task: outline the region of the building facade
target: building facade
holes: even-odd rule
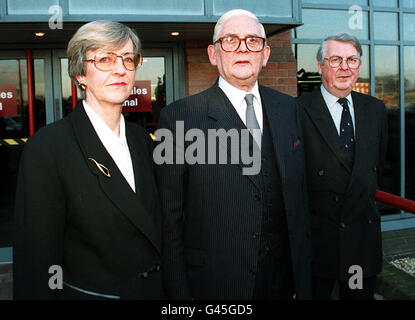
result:
[[[339,32],[349,32],[357,36],[363,44],[363,68],[356,90],[374,95],[385,102],[388,110],[390,144],[388,154],[388,192],[415,199],[415,180],[411,163],[414,158],[411,138],[414,133],[415,69],[413,62],[415,55],[415,0],[345,0],[340,4],[334,0],[227,0],[155,0],[149,1],[125,0],[114,1],[104,0],[0,0],[0,263],[11,259],[11,245],[14,195],[19,158],[26,139],[39,128],[62,118],[72,111],[72,106],[79,94],[71,83],[67,71],[66,47],[70,38],[81,25],[87,22],[100,19],[119,21],[134,28],[142,41],[144,50],[144,62],[136,74],[136,92],[125,105],[125,117],[153,131],[157,125],[160,109],[175,100],[201,91],[211,86],[219,76],[216,69],[209,64],[206,47],[212,42],[214,24],[223,13],[233,8],[242,8],[254,12],[264,25],[271,50],[271,55],[267,66],[260,75],[260,83],[294,96],[319,85],[315,56],[318,44],[326,35]],[[380,204],[383,230],[415,227],[413,215]],[[145,90],[148,99],[143,104],[140,95]]]

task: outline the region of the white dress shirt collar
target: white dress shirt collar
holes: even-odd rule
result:
[[[322,83],[321,87],[321,92],[327,107],[330,113],[338,133],[340,136],[340,125],[343,108],[338,102],[339,98],[333,95],[325,88]],[[355,119],[354,107],[351,93],[345,97],[348,101],[348,104],[350,113],[352,120],[354,132],[356,132]]]
[[[321,92],[326,103],[329,109],[332,109],[339,99],[339,98],[333,95],[329,92],[327,90],[322,83],[321,88]],[[353,106],[353,102],[352,100],[351,93],[348,93],[350,94],[345,97],[348,101],[349,106]]]
[[[84,109],[94,128],[100,140],[106,149],[129,184],[131,188],[135,191],[135,183],[132,162],[127,142],[125,128],[125,121],[123,116],[121,113],[120,122],[120,135],[119,137],[112,131],[101,117],[83,100]]]
[[[123,116],[121,113],[120,122],[120,135],[119,137],[112,131],[101,117],[96,113],[94,109],[87,104],[85,100],[83,100],[83,105],[86,112],[91,122],[101,141],[110,144],[118,143],[127,144],[125,132],[125,121]]]
[[[219,76],[218,86],[220,87],[234,107],[244,124],[246,125],[246,105],[245,96],[249,93],[254,94],[254,108],[256,117],[260,127],[263,132],[263,117],[261,99],[259,92],[258,82],[256,81],[253,89],[249,92],[244,91],[237,88],[233,86],[226,81],[223,77]]]

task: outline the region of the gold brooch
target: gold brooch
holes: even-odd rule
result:
[[[104,175],[108,178],[112,177],[111,176],[109,171],[108,168],[107,168],[103,165],[99,163],[94,159],[92,158],[88,158],[88,160],[95,164],[103,175]]]

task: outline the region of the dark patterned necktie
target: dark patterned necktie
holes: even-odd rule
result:
[[[347,98],[341,98],[337,101],[343,108],[340,125],[340,140],[341,148],[346,157],[352,167],[353,164],[355,148],[355,142],[353,124],[349,109],[348,102]]]

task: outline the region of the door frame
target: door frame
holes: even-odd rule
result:
[[[54,118],[53,110],[52,79],[52,66],[51,51],[48,49],[32,49],[32,59],[44,59],[45,63],[44,73],[45,89],[45,104],[46,120],[46,124],[53,122]],[[0,59],[3,60],[23,59],[27,59],[25,50],[0,50]]]

